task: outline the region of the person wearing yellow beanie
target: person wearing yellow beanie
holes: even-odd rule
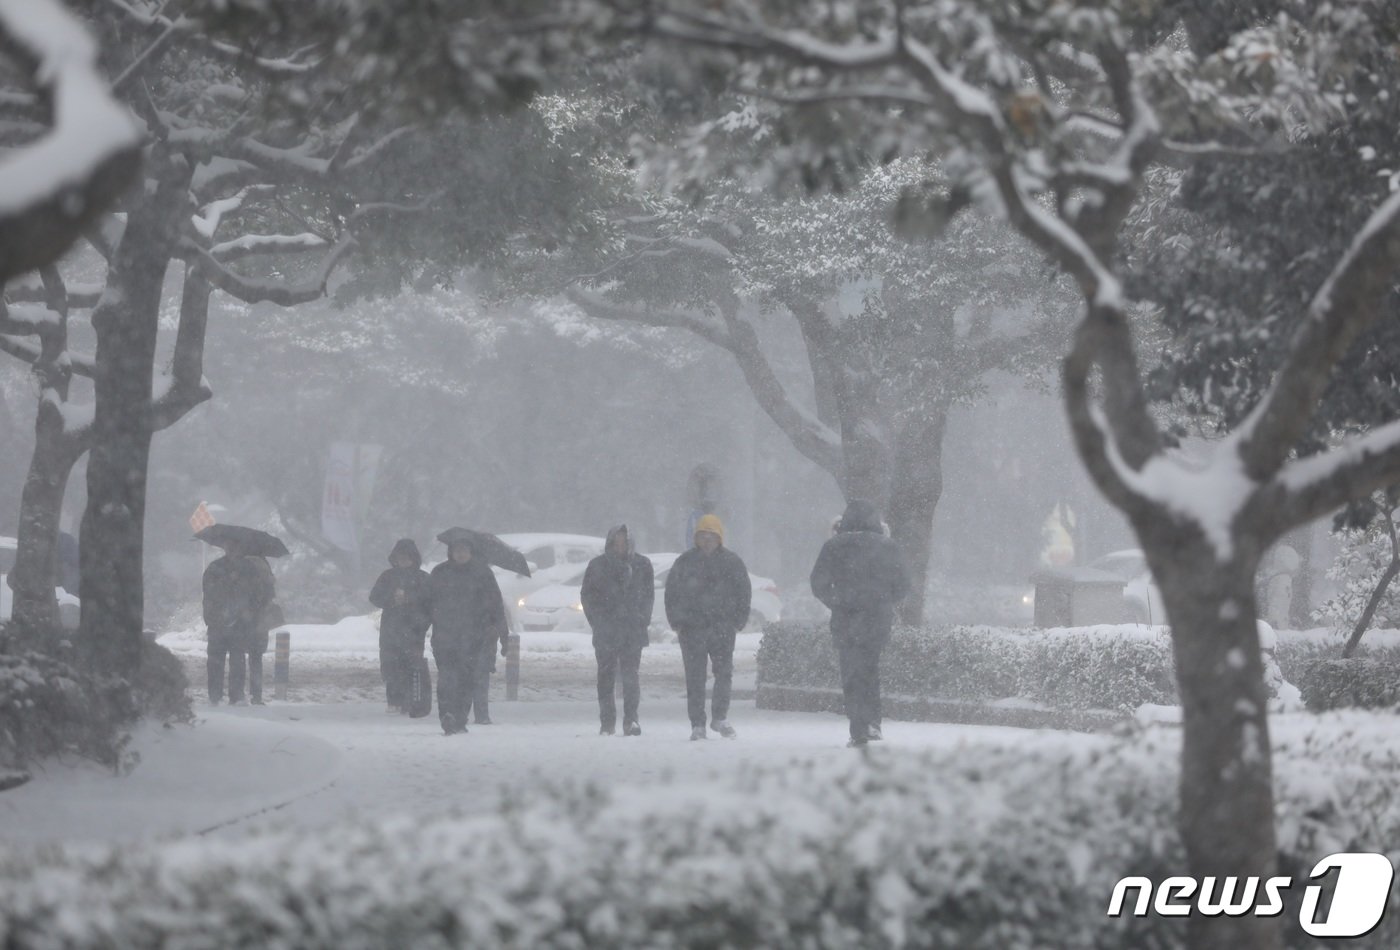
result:
[[[706,739],[705,692],[709,669],[713,669],[714,681],[710,726],[727,739],[738,735],[727,719],[733,677],[733,656],[737,633],[747,623],[751,605],[752,589],[747,569],[741,558],[723,545],[724,527],[717,515],[707,513],[698,520],[694,534],[695,546],[678,556],[667,575],[664,600],[668,623],[677,632],[686,678],[688,708],[693,740]]]

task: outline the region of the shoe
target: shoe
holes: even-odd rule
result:
[[[244,707],[248,706],[250,704],[246,698],[241,698],[237,700],[230,700],[230,705]]]
[[[265,706],[266,704],[264,700],[260,697],[255,697],[251,699],[251,704],[255,706]]]
[[[846,748],[861,748],[866,747],[869,741],[867,738],[852,738],[847,741]]]
[[[716,720],[711,723],[711,727],[723,737],[731,739],[737,738],[737,732],[727,720]]]
[[[481,725],[487,725],[494,724],[490,718],[486,718],[484,719],[476,719],[474,724]]]
[[[600,729],[599,735],[606,736],[610,736],[615,734],[615,726],[603,725]]]
[[[867,729],[867,739],[870,741],[882,741],[883,738],[880,724],[871,724]]]
[[[623,736],[641,736],[641,729],[639,723],[635,720],[624,723],[623,732]]]
[[[400,707],[395,704],[391,703],[387,705],[386,712],[388,714],[394,714],[398,713],[402,711]]]
[[[451,715],[446,715],[441,718],[441,723],[444,735],[449,736],[456,734],[460,728]]]
[[[708,738],[706,728],[704,725],[693,726],[690,737],[691,741],[704,740]]]

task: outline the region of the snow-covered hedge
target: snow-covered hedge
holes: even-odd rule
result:
[[[1280,634],[1276,655],[1287,679],[1298,687],[1308,708],[1315,711],[1344,708],[1393,708],[1400,704],[1400,632],[1393,630],[1368,631],[1353,659],[1341,659],[1341,650],[1346,638],[1345,633],[1323,628],[1304,631],[1287,631]]]
[[[38,758],[71,752],[114,767],[120,766],[127,740],[126,727],[143,715],[167,721],[186,721],[192,718],[183,671],[178,660],[166,649],[149,642],[143,644],[141,673],[133,685],[117,677],[91,674],[55,657],[35,650],[0,654],[0,786],[12,785],[27,779],[26,767]]]
[[[1305,668],[1298,684],[1308,709],[1315,711],[1345,708],[1379,709],[1384,708],[1400,708],[1400,665],[1382,660],[1370,658],[1327,658],[1316,660]]]
[[[885,693],[984,703],[1013,697],[1059,709],[1132,709],[1146,703],[1169,704],[1176,702],[1173,661],[1165,628],[1131,625],[1032,630],[985,627],[920,628],[896,627],[882,658],[882,687]],[[837,658],[825,623],[785,622],[768,625],[758,655],[759,684],[840,689]]]
[[[141,947],[316,948],[642,948],[735,947],[1169,950],[1186,947],[1181,919],[1109,919],[1105,912],[1116,879],[1129,873],[1160,879],[1185,870],[1182,850],[1173,828],[1175,736],[1147,734],[1136,739],[1047,743],[1036,750],[906,752],[882,749],[840,760],[748,770],[729,781],[687,785],[533,787],[510,796],[492,812],[474,817],[392,818],[304,831],[152,844],[0,851],[0,945],[33,948]],[[1395,852],[1400,833],[1393,760],[1356,769],[1361,751],[1387,745],[1363,722],[1352,732],[1337,718],[1325,737],[1303,737],[1279,755],[1280,844],[1287,874],[1302,875],[1318,856],[1346,848]],[[1400,916],[1395,909],[1362,947],[1395,946]]]

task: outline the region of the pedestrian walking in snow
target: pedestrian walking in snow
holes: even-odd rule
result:
[[[825,542],[810,576],[812,593],[831,610],[830,630],[839,660],[842,687],[849,724],[849,745],[857,747],[882,738],[882,716],[879,679],[879,659],[891,633],[894,606],[908,594],[909,582],[903,560],[896,545],[884,534],[882,522],[873,504],[859,499],[850,501],[839,523],[837,534]]]
[[[259,574],[264,594],[268,594],[269,598],[259,613],[254,626],[253,639],[247,651],[248,677],[248,691],[253,705],[265,705],[262,695],[263,677],[263,656],[269,647],[271,631],[285,623],[285,615],[276,599],[274,575],[267,558],[262,556],[249,556]]]
[[[423,654],[426,634],[431,620],[429,612],[429,575],[421,569],[421,555],[413,539],[404,538],[396,543],[389,556],[390,567],[378,577],[369,595],[370,603],[382,610],[379,629],[379,650],[381,674],[385,684],[387,704],[390,712],[408,712],[409,691],[414,668]]]
[[[714,674],[711,727],[728,739],[737,737],[728,719],[733,671],[733,657],[737,632],[748,622],[753,591],[743,559],[723,545],[724,526],[718,517],[709,513],[698,520],[694,536],[695,546],[680,555],[672,565],[665,584],[664,601],[668,623],[677,633],[685,671],[689,717],[692,727],[691,740],[707,739],[705,712],[705,688],[709,665]]]
[[[261,558],[242,554],[235,547],[208,565],[203,576],[203,614],[208,632],[207,662],[208,692],[211,703],[218,704],[223,697],[225,665],[228,669],[228,699],[230,704],[244,703],[246,653],[256,644],[258,623],[266,607],[274,600],[275,592],[270,570],[264,561],[261,569],[256,562]]]
[[[625,523],[610,529],[606,538],[605,552],[590,561],[583,577],[580,597],[585,616],[592,630],[592,640],[598,667],[597,682],[601,727],[600,734],[613,735],[616,727],[615,681],[620,673],[623,691],[623,736],[641,735],[638,716],[640,695],[639,676],[641,653],[648,642],[648,629],[654,601],[654,574],[651,560],[637,553]]]
[[[481,664],[489,662],[505,618],[502,597],[496,578],[484,557],[477,557],[469,540],[448,534],[449,559],[433,569],[429,582],[429,597],[432,626],[431,645],[439,673],[438,696],[440,722],[446,735],[466,732],[466,721]]]

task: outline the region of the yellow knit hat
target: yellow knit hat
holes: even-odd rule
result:
[[[720,519],[715,514],[704,514],[697,522],[695,529],[695,533],[704,532],[709,532],[718,536],[722,544],[724,537],[724,528]]]

